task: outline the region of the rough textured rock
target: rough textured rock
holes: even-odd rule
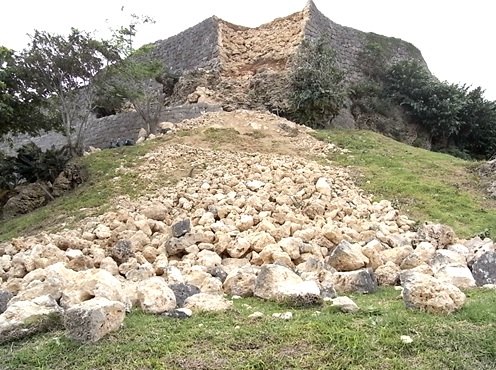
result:
[[[178,238],[185,235],[186,234],[191,231],[191,220],[188,218],[183,220],[172,225],[172,235],[177,238]]]
[[[418,232],[418,237],[421,241],[425,241],[429,242],[438,249],[442,249],[449,245],[454,243],[456,236],[453,230],[449,227],[445,225],[439,224],[435,224],[430,222],[426,222],[419,227]]]
[[[338,307],[341,311],[346,312],[355,312],[359,311],[359,307],[358,306],[351,298],[344,296],[340,296],[332,299],[331,298],[332,306]]]
[[[302,279],[292,271],[290,269],[283,266],[273,264],[263,265],[257,277],[254,290],[254,296],[266,299],[279,299],[281,294],[280,292],[283,287],[288,287],[295,286],[301,283]]]
[[[187,298],[183,306],[192,310],[193,311],[224,311],[232,309],[233,305],[232,301],[230,301],[221,296],[213,294],[204,293],[200,293]]]
[[[142,281],[138,285],[137,290],[139,303],[142,310],[147,313],[159,314],[176,308],[176,299],[174,291],[170,288],[162,277],[152,277]]]
[[[331,253],[328,258],[327,262],[333,267],[340,271],[351,271],[363,268],[369,263],[369,259],[362,253],[360,246],[355,244],[351,244],[346,241],[341,241]]]
[[[200,293],[200,288],[194,285],[190,284],[178,283],[173,283],[175,284],[170,284],[169,287],[174,293],[176,301],[176,306],[180,308],[184,306],[184,303],[186,299],[192,296]]]
[[[440,280],[452,284],[460,289],[468,289],[476,287],[476,282],[470,269],[466,266],[458,265],[452,266],[445,266],[438,269],[434,271],[434,276]]]
[[[398,284],[401,270],[399,266],[397,266],[394,262],[388,261],[383,265],[379,267],[375,270],[375,274],[379,285],[390,285],[394,286]]]
[[[51,296],[41,296],[29,301],[20,301],[9,305],[5,312],[0,315],[0,344],[15,339],[19,339],[37,332],[45,330],[57,324],[63,312],[63,310]]]
[[[472,274],[475,279],[477,286],[482,286],[488,284],[496,284],[496,252],[486,252],[479,257],[472,265]]]
[[[11,218],[19,215],[28,213],[42,206],[47,203],[47,197],[48,199],[47,190],[48,188],[46,184],[32,183],[33,184],[28,184],[18,189],[18,194],[9,198],[3,207],[3,214],[5,218]]]
[[[119,264],[123,263],[128,261],[129,258],[134,257],[134,253],[132,249],[132,245],[130,241],[128,240],[118,240],[113,247],[111,247],[108,251],[110,256]]]
[[[441,281],[431,276],[415,272],[406,271],[401,274],[401,283],[403,288],[402,295],[404,301],[407,308],[423,310],[432,313],[441,314],[454,312],[462,307],[466,298],[465,294],[452,284]]]
[[[253,296],[254,291],[257,277],[252,268],[244,269],[236,270],[232,271],[227,277],[223,285],[224,291],[226,294],[239,296],[242,297],[248,297]]]
[[[365,294],[372,293],[376,291],[378,286],[376,277],[372,269],[361,269],[361,270],[346,272],[338,272],[333,275],[333,280],[334,288],[337,290],[335,291],[344,293],[353,292]]]
[[[118,330],[124,321],[126,309],[122,303],[109,300],[101,297],[91,299],[73,307],[65,311],[64,316],[64,325],[67,331],[67,336],[72,339],[85,342],[96,342],[109,333]]]
[[[7,308],[7,306],[9,302],[13,296],[14,295],[10,292],[2,290],[0,290],[0,314],[4,313]]]

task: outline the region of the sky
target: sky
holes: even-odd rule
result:
[[[443,81],[470,85],[474,88],[480,86],[486,90],[485,97],[490,100],[496,100],[496,51],[494,39],[496,35],[496,25],[494,21],[493,0],[421,0],[411,1],[385,0],[313,0],[320,11],[334,22],[360,30],[403,39],[419,48],[432,73]],[[68,35],[71,27],[89,31],[99,31],[103,37],[108,37],[109,24],[115,27],[125,24],[129,19],[124,15],[133,13],[151,16],[157,23],[139,28],[135,46],[168,38],[214,15],[232,23],[249,27],[255,27],[303,9],[308,0],[251,0],[247,1],[233,0],[90,0],[80,1],[56,0],[1,0],[0,8],[3,16],[0,25],[0,44],[15,50],[21,50],[27,46],[30,38],[26,35],[36,30]]]

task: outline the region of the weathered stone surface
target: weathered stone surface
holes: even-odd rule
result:
[[[179,237],[183,236],[189,232],[191,231],[191,220],[188,218],[183,220],[172,225],[172,233],[173,237],[179,238]]]
[[[476,287],[476,282],[470,270],[467,266],[461,265],[447,265],[449,266],[444,266],[434,271],[434,276],[440,280],[452,284],[460,289],[468,289]]]
[[[379,285],[389,285],[394,286],[398,284],[399,282],[400,271],[401,271],[400,267],[393,262],[389,261],[383,265],[379,267],[375,270],[375,274]]]
[[[456,236],[453,230],[449,227],[445,225],[439,224],[435,224],[430,222],[426,222],[419,227],[418,232],[418,237],[421,241],[425,241],[429,242],[438,249],[442,249],[449,245],[454,243]]]
[[[178,283],[174,283],[169,285],[169,287],[174,293],[177,307],[183,307],[186,299],[192,296],[200,293],[200,288],[196,286],[191,284]]]
[[[407,308],[423,310],[432,313],[437,313],[441,314],[454,312],[462,307],[466,298],[465,294],[452,284],[441,281],[431,276],[415,272],[407,271],[403,271],[400,277],[403,289],[402,294],[403,299]]]
[[[176,299],[174,291],[170,288],[162,277],[152,277],[139,283],[137,288],[139,304],[142,310],[147,313],[159,314],[176,308]]]
[[[109,333],[118,330],[123,322],[125,317],[126,308],[122,303],[110,300],[100,297],[88,300],[65,311],[64,316],[64,325],[67,331],[67,336],[72,339],[85,342],[95,342],[99,340]]]
[[[372,269],[367,268],[355,271],[343,272],[336,272],[333,276],[333,281],[334,287],[337,292],[345,293],[354,292],[363,294],[374,293],[377,289],[378,286],[376,277]]]
[[[328,258],[327,261],[331,266],[335,268],[339,271],[351,271],[363,268],[369,263],[369,259],[363,254],[359,245],[355,244],[351,244],[346,241],[341,241],[331,253]]]
[[[132,243],[128,240],[118,240],[113,247],[109,248],[108,252],[111,257],[119,264],[127,262],[129,258],[134,257],[134,253],[132,249]]]
[[[226,311],[232,309],[233,305],[233,302],[228,300],[221,296],[213,294],[204,293],[200,293],[187,298],[184,303],[184,307],[191,309],[193,311]]]
[[[251,268],[245,269],[235,270],[228,275],[223,285],[224,291],[227,294],[232,295],[236,295],[242,297],[248,297],[253,296],[253,294],[257,277],[253,270]]]
[[[9,302],[13,296],[14,295],[10,292],[2,290],[0,290],[0,314],[4,313],[7,308],[7,306]]]
[[[142,213],[147,217],[147,218],[159,221],[163,221],[168,217],[169,211],[166,206],[165,206],[161,204],[155,204],[143,209]]]
[[[51,296],[41,296],[29,301],[21,301],[11,304],[0,316],[0,344],[15,339],[19,339],[36,332],[50,329],[50,326],[57,324],[63,312],[63,310]]]
[[[400,246],[389,249],[384,250],[380,252],[381,259],[385,262],[391,261],[398,266],[400,266],[405,258],[414,252],[413,246],[408,245],[403,245],[405,246]]]
[[[340,310],[344,312],[355,312],[359,311],[359,307],[358,306],[351,298],[344,296],[340,296],[329,300],[332,302],[332,306],[339,307]]]
[[[282,287],[296,285],[302,282],[301,278],[288,268],[278,265],[273,264],[263,265],[257,277],[254,290],[254,295],[264,299],[280,299],[280,291]]]
[[[472,274],[475,279],[477,286],[483,286],[489,284],[496,284],[496,252],[486,252],[479,257],[472,265]]]

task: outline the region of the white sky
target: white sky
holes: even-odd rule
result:
[[[493,0],[422,0],[410,1],[388,0],[314,0],[319,10],[336,23],[361,30],[399,38],[410,42],[420,49],[431,71],[440,79],[455,83],[465,83],[475,87],[480,86],[486,90],[485,98],[496,101],[496,51],[494,39],[496,35],[496,24]],[[167,38],[180,32],[213,15],[242,26],[254,27],[303,9],[307,0],[251,0],[247,1],[231,0],[98,0],[73,1],[65,0],[0,0],[2,19],[0,23],[0,45],[19,50],[27,46],[29,39],[26,35],[35,29],[64,34],[68,33],[71,27],[89,31],[98,30],[105,31],[108,27],[104,20],[109,19],[112,25],[117,26],[127,21],[119,10],[124,6],[126,12],[148,15],[156,20],[156,25],[146,26],[139,31],[137,45]]]

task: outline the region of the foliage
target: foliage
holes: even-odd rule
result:
[[[153,22],[151,18],[146,16],[140,17],[132,13],[129,27],[121,27],[116,30],[112,29],[113,33],[112,43],[119,54],[119,62],[106,69],[104,75],[104,97],[111,97],[123,100],[128,100],[147,125],[148,132],[156,133],[162,110],[166,103],[178,78],[170,73],[166,72],[163,62],[151,59],[150,54],[154,46],[146,45],[136,50],[133,45],[138,25]]]
[[[9,133],[13,135],[24,133],[34,135],[43,130],[55,129],[59,127],[59,121],[55,115],[48,109],[49,107],[46,101],[31,88],[31,79],[26,77],[26,71],[20,67],[21,61],[18,55],[15,54],[13,50],[0,46],[0,139],[3,139]]]
[[[0,189],[11,189],[23,182],[33,183],[37,181],[48,181],[53,182],[63,169],[65,165],[69,160],[71,156],[67,147],[60,149],[53,148],[44,152],[37,146],[33,143],[25,145],[18,149],[16,156],[10,157],[4,156],[0,157],[0,173],[2,180],[0,180]]]
[[[67,144],[73,154],[81,153],[85,130],[88,123],[89,116],[93,108],[97,89],[97,85],[91,83],[103,67],[112,64],[118,59],[118,54],[109,42],[96,40],[91,33],[77,30],[73,28],[68,36],[57,35],[42,31],[35,30],[28,48],[23,51],[20,56],[20,66],[23,70],[25,75],[25,81],[29,80],[32,88],[40,98],[44,98],[48,102],[59,112],[63,125],[63,131],[67,139]],[[76,136],[75,140],[71,137],[75,130]]]
[[[340,110],[344,105],[346,95],[346,91],[343,84],[343,74],[336,65],[335,52],[327,45],[323,39],[308,41],[303,42],[293,61],[294,66],[290,75],[291,96],[290,101],[290,117],[301,123],[313,127],[327,127]]]

